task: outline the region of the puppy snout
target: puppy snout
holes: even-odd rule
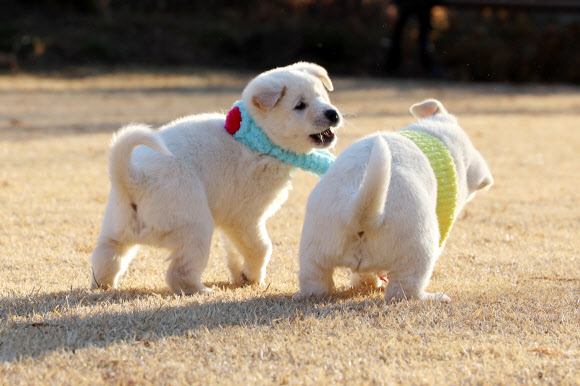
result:
[[[335,110],[333,109],[329,109],[324,112],[325,117],[330,121],[332,126],[333,126],[337,125],[340,121],[340,117],[339,113]]]

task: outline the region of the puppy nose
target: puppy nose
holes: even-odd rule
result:
[[[338,123],[341,120],[337,111],[332,109],[328,109],[330,110],[326,110],[324,114],[327,119],[334,125]]]

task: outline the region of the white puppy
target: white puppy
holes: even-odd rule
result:
[[[227,117],[221,114],[194,115],[179,119],[154,131],[143,125],[129,125],[120,130],[113,138],[110,159],[111,190],[98,243],[91,257],[93,271],[92,288],[113,288],[133,258],[136,244],[145,244],[168,248],[171,252],[166,281],[173,292],[187,294],[210,291],[201,281],[201,275],[207,264],[214,227],[220,227],[243,257],[233,253],[228,256],[228,267],[234,284],[263,283],[272,248],[265,226],[266,219],[276,212],[287,197],[293,171],[299,166],[318,174],[323,174],[333,159],[325,149],[335,143],[333,129],[343,122],[336,108],[330,104],[326,89],[334,88],[325,69],[311,63],[297,63],[290,66],[271,70],[256,77],[244,89],[242,97]],[[317,163],[321,158],[323,165],[317,169]],[[261,145],[263,149],[255,150],[254,145]]]
[[[394,133],[378,133],[359,140],[345,150],[314,189],[309,198],[300,246],[300,269],[299,274],[300,290],[295,297],[320,296],[328,295],[333,288],[332,274],[335,267],[339,266],[351,268],[351,286],[366,284],[380,286],[379,277],[388,273],[388,283],[385,293],[385,300],[398,300],[411,297],[427,300],[451,301],[445,294],[425,292],[434,265],[443,248],[447,234],[455,218],[466,202],[472,199],[477,190],[490,187],[494,182],[486,162],[457,123],[457,119],[446,111],[440,102],[431,99],[411,106],[411,113],[420,120]]]

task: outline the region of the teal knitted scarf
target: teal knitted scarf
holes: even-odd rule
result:
[[[328,169],[337,158],[327,150],[317,149],[310,153],[306,154],[297,154],[281,148],[272,142],[257,124],[253,120],[243,105],[242,101],[237,101],[229,112],[226,119],[225,128],[236,140],[246,145],[254,151],[272,156],[283,162],[309,172],[320,178]]]

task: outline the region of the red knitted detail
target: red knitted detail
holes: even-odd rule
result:
[[[226,120],[225,126],[224,126],[226,130],[229,134],[233,135],[239,130],[241,123],[242,118],[241,113],[239,107],[235,106],[235,107],[231,109],[227,115]]]

